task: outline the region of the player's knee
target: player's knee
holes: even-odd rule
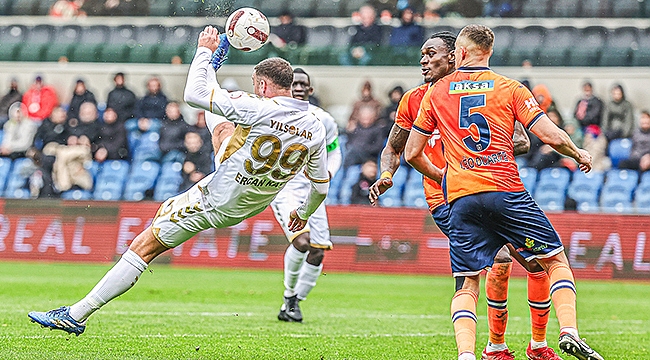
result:
[[[494,259],[494,263],[507,263],[512,262],[512,259],[509,252],[508,248],[504,246],[504,247],[501,248],[497,254]]]
[[[299,251],[304,253],[310,250],[310,241],[309,234],[307,233],[302,233],[297,236],[297,237],[293,239],[292,243],[295,248]]]
[[[322,262],[324,258],[324,253],[326,252],[322,249],[311,247],[310,248],[309,253],[306,260],[307,262],[308,263],[315,266],[319,266]]]

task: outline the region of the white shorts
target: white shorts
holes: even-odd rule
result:
[[[273,210],[277,221],[281,226],[288,240],[291,242],[299,235],[306,232],[310,232],[310,245],[315,248],[328,249],[332,249],[332,243],[330,239],[330,234],[325,204],[323,202],[310,217],[305,228],[301,231],[291,232],[288,227],[290,212],[300,206],[306,199],[310,188],[310,184],[306,185],[292,180],[288,182],[276,197],[271,204]]]
[[[152,222],[152,227],[153,233],[157,240],[163,245],[169,248],[173,248],[181,244],[189,239],[199,232],[211,228],[223,228],[237,224],[246,219],[246,217],[238,218],[227,216],[219,212],[209,204],[203,192],[207,184],[215,174],[210,174],[186,191],[169,199],[162,203],[155,216]]]

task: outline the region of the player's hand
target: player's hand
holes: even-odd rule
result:
[[[300,218],[297,214],[296,210],[292,210],[290,214],[290,220],[288,226],[289,230],[293,232],[299,231],[303,229],[306,225],[308,220],[304,220]]]
[[[369,199],[370,203],[374,206],[378,206],[378,200],[379,196],[393,186],[393,180],[387,177],[378,179],[374,184],[372,184],[369,189]]]
[[[592,168],[592,157],[589,152],[583,149],[578,149],[579,159],[577,159],[577,161],[579,165],[580,170],[586,173],[590,171]]]
[[[219,40],[218,36],[219,34],[217,29],[211,26],[206,26],[203,31],[199,34],[198,47],[205,47],[209,49],[213,52],[216,50],[219,44]]]

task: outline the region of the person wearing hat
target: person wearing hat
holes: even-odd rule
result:
[[[0,100],[0,126],[4,125],[4,124],[9,118],[8,110],[11,105],[16,102],[20,102],[22,99],[22,94],[18,89],[18,83],[16,78],[12,78],[10,82],[10,88],[8,93],[3,96]]]

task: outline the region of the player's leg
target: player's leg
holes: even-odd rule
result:
[[[301,271],[304,265],[309,249],[309,232],[302,232],[292,239],[291,243],[287,248],[284,259],[284,301],[278,314],[278,319],[283,321],[294,322],[301,322],[303,318],[299,305],[299,299],[296,291]]]
[[[458,276],[455,278],[456,282],[456,291],[451,303],[451,312],[454,328],[459,360],[475,360],[476,326],[477,322],[476,311],[476,307],[479,293],[480,279],[479,274],[470,276]]]
[[[296,287],[296,294],[299,300],[303,301],[306,300],[307,296],[314,287],[322,271],[323,267],[322,263],[325,255],[325,250],[332,249],[327,215],[325,205],[321,204],[308,221],[308,225],[310,230],[307,237],[299,239],[301,242],[306,240],[308,247],[307,257],[300,270]]]
[[[505,333],[508,320],[508,313],[507,304],[509,279],[512,267],[512,260],[509,254],[508,248],[504,245],[495,258],[494,263],[487,273],[485,287],[488,309],[487,315],[488,319],[489,337],[487,345],[483,352],[483,358],[496,358],[502,353],[510,353],[507,345],[505,341]]]

